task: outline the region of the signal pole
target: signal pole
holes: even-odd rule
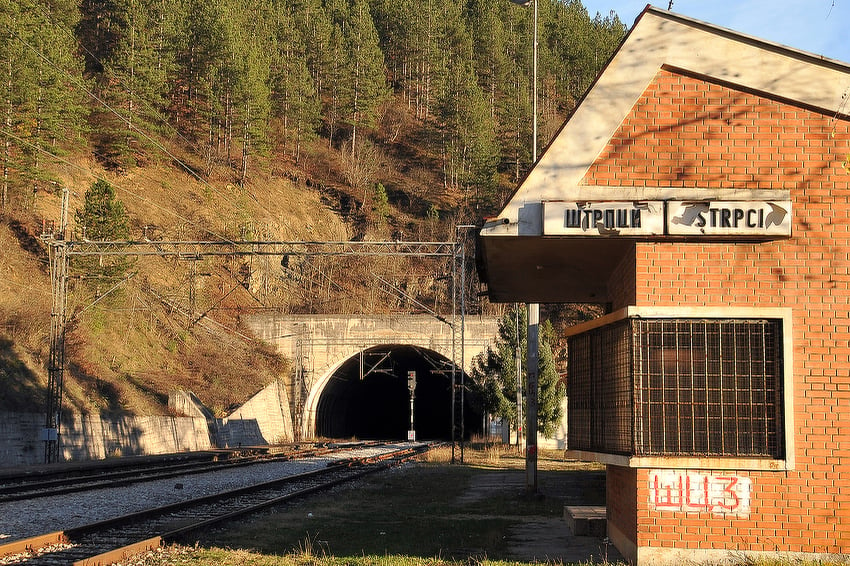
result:
[[[408,441],[416,441],[414,413],[416,382],[416,370],[409,370],[407,373],[407,379],[409,395],[410,411],[410,425],[408,431]]]

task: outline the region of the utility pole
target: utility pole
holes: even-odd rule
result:
[[[460,246],[460,263],[461,267],[460,282],[460,348],[461,372],[460,377],[461,381],[460,388],[460,462],[464,463],[465,429],[465,411],[464,407],[465,399],[465,371],[466,367],[465,348],[465,325],[466,303],[465,299],[466,287],[466,243],[468,234],[464,231],[463,240]],[[467,224],[456,226],[456,237],[459,231],[473,229],[477,228],[477,225]]]
[[[190,265],[189,290],[189,303],[188,330],[191,330],[196,318],[196,300],[195,295],[197,275],[197,260],[191,260]]]
[[[457,302],[457,287],[456,283],[457,275],[457,243],[455,237],[455,244],[452,251],[451,266],[452,264],[452,322],[451,326],[452,334],[452,361],[451,384],[451,437],[452,441],[451,460],[452,465],[456,462],[455,456],[457,429],[456,417],[457,403],[457,378],[456,373],[457,367],[457,328],[456,324]]]
[[[537,362],[539,351],[538,336],[539,304],[529,302],[528,307],[527,363],[526,452],[527,491],[533,493],[537,492],[537,399],[538,395]],[[536,163],[537,159],[538,115],[538,9],[539,0],[511,0],[512,2],[525,6],[531,5],[533,10],[532,36],[532,95],[533,99],[532,110],[532,162]]]
[[[526,454],[526,489],[528,493],[536,493],[538,488],[537,473],[537,433],[538,399],[539,315],[539,303],[528,303],[527,364],[527,395]],[[533,162],[537,163],[538,111],[538,10],[539,0],[533,0],[533,137]]]

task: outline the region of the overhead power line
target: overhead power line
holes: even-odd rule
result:
[[[455,353],[458,330],[462,342],[464,334],[464,307],[461,305],[460,326],[456,322],[457,276],[457,261],[463,257],[464,244],[459,242],[353,241],[86,241],[64,240],[64,223],[57,234],[48,233],[42,236],[50,252],[51,280],[53,291],[51,323],[49,378],[45,427],[42,434],[45,445],[45,462],[58,462],[60,451],[60,413],[62,404],[65,356],[65,336],[67,321],[68,270],[71,256],[148,256],[171,257],[195,262],[206,256],[281,256],[281,267],[286,267],[291,256],[392,256],[430,258],[450,258],[452,265],[452,320],[433,314],[452,329],[452,439],[454,445],[456,433],[455,396],[460,393],[462,406],[462,389],[456,388]],[[208,320],[204,314],[196,318],[191,297],[188,311],[179,306],[174,307],[189,317],[191,324]],[[296,425],[296,433],[300,436],[301,422]],[[384,280],[377,278],[385,287],[390,284]],[[62,205],[67,206],[67,190]],[[129,277],[117,284],[115,288],[124,283]],[[409,300],[414,297],[403,294]]]
[[[284,263],[288,256],[400,256],[423,257],[452,257],[456,252],[457,242],[363,241],[239,241],[223,240],[218,241],[65,241],[67,255],[88,256],[168,256],[180,259],[199,259],[205,256],[238,256],[261,255],[281,256]]]

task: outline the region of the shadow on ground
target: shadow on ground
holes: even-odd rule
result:
[[[270,511],[252,520],[206,533],[198,542],[202,545],[250,550],[266,554],[296,554],[308,548],[314,553],[338,557],[397,556],[443,559],[474,563],[484,559],[535,563],[548,562],[560,564],[583,563],[609,564],[623,559],[602,537],[573,536],[564,519],[564,505],[605,505],[605,472],[597,469],[540,470],[538,494],[529,495],[525,490],[525,470],[488,468],[441,464],[409,464],[336,489],[332,493],[314,496]]]

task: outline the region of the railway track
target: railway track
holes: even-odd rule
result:
[[[363,442],[341,444],[318,443],[278,446],[275,453],[259,452],[255,450],[209,452],[199,456],[182,458],[178,456],[166,459],[147,459],[94,466],[83,467],[70,471],[49,471],[32,474],[6,475],[0,479],[0,502],[15,501],[104,488],[123,486],[138,482],[149,481],[229,469],[261,463],[276,462],[321,455],[340,450],[359,448],[371,444]]]
[[[421,445],[395,447],[378,455],[338,460],[321,469],[284,477],[276,480],[147,510],[91,524],[0,545],[0,564],[55,565],[93,566],[109,564],[168,542],[178,541],[201,529],[326,489],[387,468],[408,460],[432,448],[432,445]]]

